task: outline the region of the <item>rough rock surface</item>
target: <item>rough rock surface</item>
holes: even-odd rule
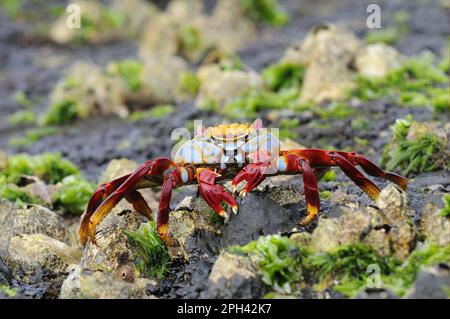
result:
[[[353,209],[345,207],[341,207],[341,213],[339,217],[333,218],[320,217],[318,224],[312,235],[312,246],[319,251],[329,251],[334,249],[340,245],[361,242],[368,244],[376,250],[379,254],[384,256],[392,254],[400,259],[406,258],[409,254],[415,243],[416,233],[412,220],[414,213],[409,207],[406,193],[395,186],[391,184],[383,189],[375,206],[370,206],[360,209]]]
[[[440,215],[440,209],[436,207],[433,203],[427,203],[424,208],[422,212],[420,224],[421,232],[428,238],[434,239],[438,245],[444,246],[446,245],[450,245],[450,217],[444,217]]]
[[[99,271],[95,271],[86,269],[82,269],[78,266],[73,266],[69,275],[63,283],[61,288],[60,299],[123,299],[150,298],[145,291],[145,287],[149,284],[149,280],[140,278],[132,283],[119,279],[111,273]]]
[[[10,243],[6,258],[7,262],[11,269],[12,275],[20,284],[35,284],[44,283],[48,285],[46,294],[50,295],[55,295],[67,275],[67,269],[68,265],[78,263],[82,254],[77,248],[69,246],[62,242],[42,234],[31,234],[12,237]]]
[[[214,265],[209,278],[209,284],[207,289],[202,295],[203,298],[259,298],[264,294],[265,290],[264,286],[258,274],[255,263],[248,257],[243,256],[239,256],[225,252],[220,255]]]

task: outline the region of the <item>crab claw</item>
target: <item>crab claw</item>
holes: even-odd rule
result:
[[[208,204],[211,207],[221,216],[225,218],[225,222],[227,222],[229,218],[228,214],[225,211],[221,204],[222,199],[231,206],[233,213],[237,213],[238,208],[237,203],[234,197],[223,188],[223,186],[215,184],[215,179],[221,175],[217,173],[205,168],[198,168],[197,171],[197,179],[199,186],[200,193],[203,198]]]
[[[231,186],[233,190],[237,189],[237,185],[244,180],[248,183],[244,187],[240,192],[238,196],[245,197],[249,191],[250,192],[263,182],[266,177],[266,171],[270,164],[266,162],[262,163],[250,163],[239,172],[232,181]]]

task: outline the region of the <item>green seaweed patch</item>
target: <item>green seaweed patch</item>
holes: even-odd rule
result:
[[[23,110],[16,112],[8,117],[7,120],[9,124],[16,125],[21,125],[32,124],[36,123],[36,115],[34,112],[26,110]]]
[[[14,288],[1,284],[0,285],[0,292],[4,294],[9,297],[13,297],[16,296],[17,292]]]
[[[332,170],[327,171],[321,178],[321,181],[329,182],[337,180],[336,179],[336,172]]]
[[[32,106],[32,102],[23,91],[18,91],[12,96],[12,100],[19,105],[25,108],[29,108]]]
[[[391,45],[395,44],[400,38],[402,34],[399,29],[395,28],[385,28],[383,29],[373,30],[367,33],[365,37],[365,42],[368,44],[379,43],[383,43]]]
[[[234,246],[227,248],[231,253],[249,255],[254,255],[258,263],[259,270],[263,282],[277,292],[290,292],[291,288],[290,284],[301,279],[300,264],[301,258],[299,258],[302,252],[296,243],[285,237],[278,235],[271,235],[269,236],[261,237],[257,240],[249,243],[244,246]]]
[[[112,62],[108,67],[108,72],[114,75],[118,75],[127,85],[132,92],[137,92],[141,87],[141,75],[144,67],[141,61],[133,59],[127,59],[125,60]]]
[[[281,119],[279,122],[279,137],[282,139],[290,138],[291,139],[295,139],[299,136],[298,135],[295,131],[295,129],[299,127],[299,122],[300,122],[298,118],[292,118],[290,119]]]
[[[400,66],[393,69],[383,78],[370,78],[359,75],[356,79],[357,84],[355,89],[350,92],[350,95],[358,98],[364,101],[386,98],[402,105],[415,107],[419,106],[426,107],[431,107],[438,112],[450,111],[449,82],[449,78],[445,71],[439,65],[437,59],[433,54],[429,53],[421,56],[409,59]]]
[[[9,145],[15,147],[25,147],[33,144],[39,140],[45,137],[54,135],[59,133],[59,129],[50,126],[48,127],[43,127],[31,128],[25,131],[24,136],[16,136],[12,137],[9,141]]]
[[[74,122],[78,118],[79,118],[84,108],[80,104],[79,102],[72,100],[63,100],[49,105],[47,110],[43,117],[43,125],[57,125],[70,124]]]
[[[298,101],[299,94],[299,90],[295,88],[285,89],[278,92],[252,90],[242,96],[235,98],[224,107],[224,112],[227,117],[231,119],[247,118],[252,119],[256,118],[259,112],[265,110],[275,110],[288,109],[297,110],[309,108],[310,106],[306,104],[301,105]]]
[[[158,279],[162,279],[168,271],[170,269],[171,261],[167,248],[158,235],[155,222],[142,223],[137,231],[130,231],[126,230],[125,233],[136,248],[138,257],[136,263],[137,268],[139,272],[144,273],[149,277],[155,277]]]
[[[314,111],[321,119],[329,120],[336,119],[344,119],[356,113],[356,109],[343,102],[338,102],[336,103],[331,103],[329,107],[327,108],[315,108]]]
[[[273,26],[281,26],[287,24],[289,21],[289,16],[278,4],[276,0],[241,0],[240,5],[245,14],[254,21],[259,24]]]
[[[66,212],[71,214],[80,215],[84,212],[86,206],[92,194],[95,190],[95,185],[87,180],[80,176],[74,175],[70,175],[63,178],[61,182],[61,185],[53,195],[52,198],[54,207],[61,208]]]
[[[175,111],[175,109],[173,105],[159,105],[154,107],[149,110],[141,111],[136,111],[131,114],[129,118],[130,121],[134,122],[138,122],[147,119],[158,119],[166,117],[171,114]]]
[[[26,154],[19,154],[9,157],[6,161],[5,166],[0,175],[4,177],[6,182],[19,185],[21,180],[22,175],[29,175],[38,177],[42,180],[49,184],[55,184],[61,181],[65,177],[71,175],[78,175],[80,170],[70,161],[62,158],[61,154],[57,153],[42,153],[44,154],[34,156]]]
[[[300,89],[305,71],[305,67],[289,63],[278,63],[269,66],[263,70],[261,74],[263,79],[268,86],[272,91],[279,91],[283,89],[291,88],[295,88]]]
[[[450,194],[444,194],[442,198],[442,202],[444,203],[444,207],[440,210],[440,216],[445,217],[450,217]]]
[[[201,34],[199,30],[194,26],[184,26],[179,32],[179,36],[181,44],[182,47],[188,50],[194,50],[200,47],[201,43]]]
[[[15,203],[19,208],[24,208],[28,204],[43,204],[43,201],[37,197],[32,195],[29,193],[21,189],[21,188],[14,184],[4,182],[7,180],[4,176],[0,176],[0,197],[8,200]]]
[[[381,160],[381,163],[389,170],[396,170],[400,171],[405,175],[412,173],[420,173],[433,171],[448,165],[445,153],[445,144],[440,137],[434,134],[432,130],[428,129],[424,132],[420,132],[413,134],[409,134],[414,124],[421,125],[414,121],[410,115],[404,119],[398,119],[392,129],[392,135],[389,143],[385,146]],[[409,135],[414,135],[414,137],[409,137]]]
[[[179,82],[180,88],[182,91],[187,93],[192,96],[196,96],[199,90],[200,86],[200,82],[198,78],[194,72],[190,71],[186,71],[186,72],[181,73],[179,77]]]

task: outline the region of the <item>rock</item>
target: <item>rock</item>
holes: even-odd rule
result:
[[[151,298],[145,293],[145,288],[149,283],[151,281],[140,278],[135,282],[131,283],[120,279],[108,272],[94,271],[86,269],[82,269],[78,266],[74,266],[71,270],[69,275],[63,283],[61,288],[60,299],[132,299]]]
[[[197,107],[204,109],[212,109],[223,113],[223,107],[234,98],[241,96],[251,90],[259,90],[263,84],[258,74],[252,71],[232,70],[222,70],[219,65],[213,64],[200,67],[197,74],[200,84],[200,88],[195,103]]]
[[[47,293],[52,296],[55,295],[67,275],[67,265],[79,263],[81,253],[77,248],[69,246],[62,242],[42,234],[31,234],[12,237],[10,243],[6,258],[7,262],[11,269],[12,277],[21,284],[32,284],[43,283],[48,286]]]
[[[441,216],[440,214],[440,210],[437,206],[432,203],[427,203],[423,209],[421,216],[420,225],[420,231],[427,239],[431,239],[435,241],[438,245],[443,246],[450,245],[450,218]]]
[[[14,219],[11,231],[11,236],[16,236],[34,234],[43,234],[60,241],[69,244],[70,235],[65,225],[64,219],[58,214],[45,207],[38,205],[28,205],[26,208],[17,210],[14,216]]]
[[[300,99],[303,101],[311,101],[319,103],[325,100],[338,100],[344,98],[346,93],[354,86],[352,65],[357,55],[360,51],[362,47],[360,40],[351,33],[344,30],[334,25],[327,24],[325,25],[320,25],[312,29],[302,44],[288,49],[281,61],[283,63],[290,63],[307,67],[303,80]]]
[[[188,70],[188,65],[185,60],[180,57],[174,55],[160,54],[154,54],[145,57],[143,61],[144,65],[143,71],[141,73],[140,78],[142,86],[139,92],[139,101],[144,101],[148,104],[154,104],[173,103],[179,101],[183,95],[179,80],[180,75]]]
[[[18,209],[18,207],[14,204],[8,200],[0,198],[0,258],[4,255],[7,249],[9,244],[9,240],[11,236],[11,230],[13,223],[13,217]]]
[[[428,267],[421,269],[417,277],[413,287],[407,298],[418,299],[448,299],[450,294],[449,290],[450,284],[450,264],[441,264],[437,265]]]
[[[369,45],[362,50],[358,55],[355,63],[359,73],[364,76],[369,77],[376,78],[385,77],[389,72],[391,70],[400,64],[402,60],[400,53],[394,48],[383,43],[378,43]]]
[[[265,293],[265,288],[259,276],[256,264],[248,257],[235,255],[225,252],[219,256],[212,269],[210,276],[209,276],[207,289],[201,295],[202,298],[261,298]]]
[[[362,208],[351,208],[344,206],[340,207],[341,215],[334,218],[320,217],[318,224],[312,235],[312,247],[317,250],[322,251],[332,251],[340,245],[351,244],[359,242],[365,243],[375,249],[380,255],[385,256],[392,255],[402,260],[406,258],[415,245],[416,233],[412,220],[414,213],[409,207],[406,192],[391,184],[382,190],[375,206],[370,206]]]
[[[93,114],[97,114],[106,115],[115,114],[121,117],[126,117],[129,113],[128,109],[125,102],[130,90],[121,78],[109,75],[93,62],[77,61],[65,72],[65,75],[55,86],[50,95],[50,105],[72,101],[77,101],[77,115],[81,118],[85,118]]]
[[[383,288],[367,288],[358,293],[358,295],[354,298],[359,299],[397,299],[397,298],[394,293],[389,290],[387,290]]]
[[[114,159],[110,161],[101,176],[100,180],[103,182],[107,182],[132,172],[138,167],[138,163],[134,161],[124,158]]]

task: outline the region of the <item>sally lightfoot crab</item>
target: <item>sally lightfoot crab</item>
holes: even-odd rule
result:
[[[231,207],[233,212],[237,213],[238,207],[235,197],[216,182],[230,179],[232,188],[235,193],[240,183],[245,181],[246,183],[239,193],[241,197],[252,191],[268,176],[283,174],[302,174],[306,204],[308,215],[300,221],[300,225],[307,225],[318,214],[320,202],[315,169],[321,167],[339,166],[347,176],[373,200],[379,196],[380,190],[374,183],[364,176],[356,166],[360,166],[367,174],[388,180],[406,189],[408,180],[401,176],[383,170],[364,156],[353,152],[349,152],[315,149],[280,150],[280,142],[273,130],[262,128],[262,121],[258,119],[253,124],[241,124],[237,123],[206,128],[200,128],[197,135],[183,144],[174,154],[172,159],[162,157],[144,162],[134,172],[100,185],[89,201],[79,229],[81,243],[85,245],[89,239],[95,244],[96,227],[107,214],[124,198],[131,203],[137,212],[152,220],[152,212],[138,189],[162,186],[157,215],[157,230],[159,235],[165,242],[170,243],[168,235],[168,226],[171,198],[173,189],[184,185],[198,183],[199,193],[207,203],[221,216],[228,217],[220,202],[227,202]]]

